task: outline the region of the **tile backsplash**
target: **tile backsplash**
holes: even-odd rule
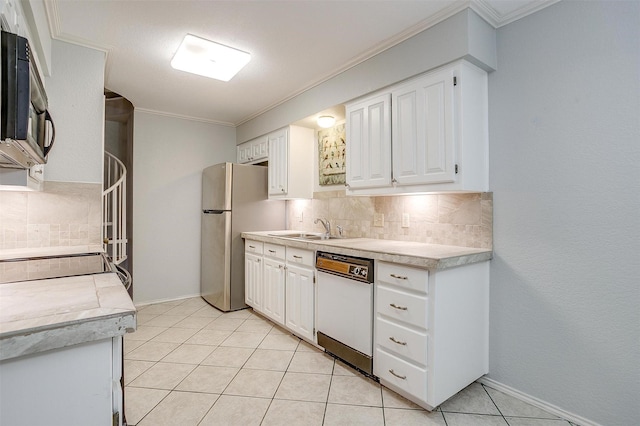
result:
[[[44,191],[0,191],[0,249],[7,249],[101,244],[101,218],[102,184],[59,182],[45,182]]]
[[[327,218],[331,222],[333,234],[337,234],[336,225],[343,226],[345,237],[361,237],[420,242],[492,249],[493,194],[489,192],[479,193],[450,193],[419,195],[367,197],[347,197],[344,190],[339,191],[315,192],[313,200],[293,200],[287,202],[287,223],[289,229],[311,232],[324,232],[322,224],[314,224],[315,218]]]

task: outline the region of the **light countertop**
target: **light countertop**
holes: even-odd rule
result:
[[[306,249],[328,251],[332,253],[370,258],[378,260],[409,265],[432,270],[446,269],[467,264],[490,260],[492,256],[492,250],[465,247],[379,239],[363,238],[344,238],[325,240],[318,240],[306,241],[283,237],[277,235],[290,234],[295,230],[282,231],[242,232],[242,238]]]
[[[30,354],[77,344],[118,336],[136,330],[136,309],[126,290],[115,272],[69,277],[15,282],[0,284],[0,361]],[[0,251],[0,260],[23,257],[80,253],[103,251],[100,246],[84,246],[33,250]]]

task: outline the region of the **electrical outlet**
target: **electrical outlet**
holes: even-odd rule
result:
[[[407,213],[403,213],[402,216],[402,228],[409,228],[410,226],[410,215]]]
[[[384,214],[380,213],[374,213],[373,224],[374,227],[384,227]]]
[[[301,211],[298,216],[298,222],[303,222],[303,212]]]

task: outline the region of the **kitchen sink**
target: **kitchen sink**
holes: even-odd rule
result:
[[[322,233],[313,233],[297,232],[292,233],[280,234],[268,234],[271,236],[301,240],[308,241],[320,240],[335,239],[340,238],[335,236],[331,236],[327,237]]]

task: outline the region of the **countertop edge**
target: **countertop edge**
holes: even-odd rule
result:
[[[439,270],[448,269],[469,264],[491,260],[493,256],[493,251],[489,249],[482,249],[463,247],[459,247],[462,249],[469,249],[470,253],[466,254],[436,258],[434,257],[421,256],[398,253],[394,253],[392,248],[385,252],[345,247],[339,245],[340,239],[336,239],[330,240],[330,244],[317,241],[304,241],[271,235],[267,235],[263,232],[242,232],[241,238],[310,250],[324,250],[339,254],[371,258],[375,260],[404,264],[430,270]],[[429,244],[425,243],[425,246],[440,246],[435,244]],[[344,241],[352,241],[356,239],[345,238]]]
[[[104,316],[99,316],[88,319],[77,320],[66,323],[60,323],[25,332],[25,330],[18,330],[14,332],[8,333],[0,338],[0,361],[27,355],[65,347],[119,336],[136,329],[136,311],[124,310],[122,312],[114,313]]]

